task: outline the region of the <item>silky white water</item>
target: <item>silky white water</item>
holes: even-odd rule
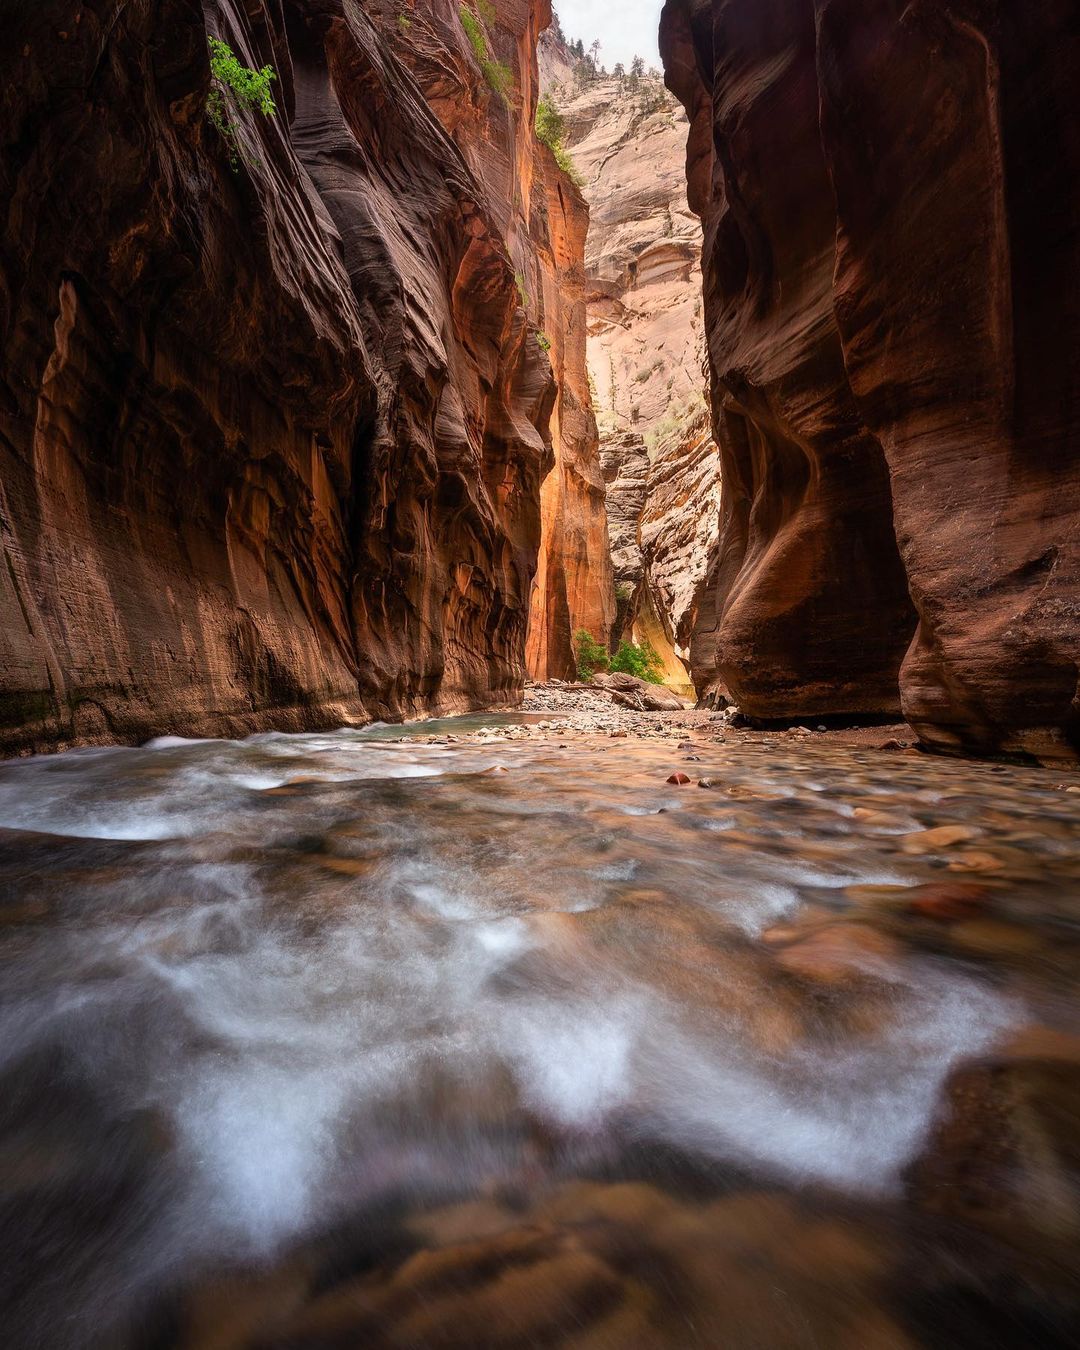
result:
[[[925,1145],[950,1071],[996,1046],[1031,1015],[1023,995],[973,964],[900,944],[843,952],[825,984],[778,965],[773,936],[811,911],[842,916],[852,894],[922,885],[942,862],[897,850],[896,840],[937,821],[941,793],[971,792],[972,767],[942,765],[908,785],[903,807],[889,766],[822,754],[810,766],[752,749],[719,752],[716,768],[736,794],[668,787],[663,752],[632,747],[398,743],[378,734],[342,733],[230,742],[162,740],[142,749],[92,750],[0,766],[0,859],[8,904],[31,906],[0,969],[0,1074],[26,1097],[5,1122],[8,1156],[30,1157],[38,1121],[49,1116],[72,1206],[98,1185],[125,1198],[103,1204],[90,1275],[72,1255],[71,1300],[84,1310],[105,1289],[118,1307],[141,1305],[178,1278],[201,1278],[220,1261],[264,1267],[297,1245],[392,1202],[421,1211],[440,1200],[620,1168],[651,1149],[729,1184],[833,1191],[860,1204],[898,1203],[904,1169]],[[25,1326],[66,1341],[33,1289],[20,1307]],[[890,814],[873,832],[852,817],[868,801]],[[71,1217],[60,1204],[52,1240],[63,1254]],[[1045,808],[1035,779],[1025,811]]]

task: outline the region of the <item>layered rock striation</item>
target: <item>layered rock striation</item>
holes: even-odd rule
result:
[[[530,253],[531,177],[520,199],[505,190],[533,137],[537,34],[549,17],[546,0],[506,7],[489,40],[510,74],[506,95],[491,88],[462,35],[458,6],[361,7],[348,0],[230,3],[45,0],[7,15],[0,115],[0,750],[43,749],[84,740],[138,740],[161,732],[234,735],[513,702],[520,696],[531,591],[541,537],[540,482],[551,466],[550,413],[566,400],[524,303],[520,277]],[[208,33],[225,38],[245,65],[274,67],[276,117],[233,110],[236,148],[207,121]]]
[[[1032,9],[1010,0],[942,6],[871,0],[667,0],[661,27],[667,79],[690,115],[688,170],[691,203],[705,221],[705,318],[724,482],[720,548],[692,644],[701,689],[728,692],[749,712],[769,717],[904,712],[925,742],[944,749],[1069,754],[1080,744],[1080,539],[1080,402],[1078,390],[1080,239],[1080,135],[1070,107],[1080,76],[1073,7],[1061,0]]]

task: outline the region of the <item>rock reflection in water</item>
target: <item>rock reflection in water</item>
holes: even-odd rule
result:
[[[877,756],[865,751],[703,741],[692,771],[713,789],[667,785],[678,751],[637,741],[434,745],[348,732],[84,752],[0,766],[2,1070],[0,1132],[6,1345],[13,1347],[566,1347],[1072,1345],[1080,1267],[1080,1030],[1075,1002],[1078,802],[1046,771]]]

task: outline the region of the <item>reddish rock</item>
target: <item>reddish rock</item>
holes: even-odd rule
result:
[[[812,0],[751,0],[715,6],[672,2],[664,9],[663,44],[668,82],[690,113],[690,202],[705,219],[705,320],[713,381],[714,428],[721,455],[722,497],[719,542],[691,644],[692,667],[700,693],[729,695],[746,715],[767,718],[899,713],[898,671],[916,624],[892,528],[888,472],[883,451],[862,423],[846,380],[843,351],[833,312],[834,207],[818,129],[815,32]]]
[[[981,914],[986,908],[992,895],[990,888],[976,884],[954,883],[931,883],[914,889],[909,903],[910,911],[923,917],[949,922],[966,920]]]
[[[924,741],[943,748],[1069,753],[1080,744],[1077,655],[1080,650],[1080,407],[1075,373],[1080,363],[1080,198],[1080,128],[1071,112],[1080,71],[1072,0],[919,6],[892,0],[667,0],[661,27],[667,79],[691,115],[688,162],[691,202],[705,219],[705,314],[724,484],[720,543],[692,654],[699,686],[727,688],[751,716],[894,711],[898,701]]]
[[[692,781],[684,772],[675,772],[666,780],[669,784],[681,786],[689,785]]]
[[[556,390],[550,423],[551,458],[541,491],[541,537],[536,578],[531,588],[526,659],[531,679],[573,678],[576,666],[571,636],[583,628],[605,643],[613,621],[615,604],[596,422],[591,405],[586,364],[586,310],[585,253],[590,211],[580,190],[533,133],[539,88],[537,47],[552,18],[550,0],[518,0],[475,10],[494,56],[515,72],[506,101],[492,90],[461,24],[459,0],[414,0],[407,25],[400,24],[401,4],[380,0],[385,30],[480,183],[510,253],[520,300],[531,330],[530,342],[554,375]]]
[[[781,947],[775,960],[786,970],[800,977],[825,984],[832,984],[887,974],[901,952],[895,941],[885,934],[860,923],[833,923],[804,933],[796,929],[797,939],[792,945]],[[770,943],[782,941],[774,932]]]
[[[1073,1052],[1028,1058],[1008,1053],[956,1069],[945,1086],[938,1120],[922,1153],[909,1167],[906,1178],[911,1199],[919,1206],[1001,1236],[1032,1261],[1041,1278],[1067,1276],[1074,1286],[1074,1266],[1080,1250],[1080,1149],[1076,1127],[1080,1105],[1080,1066]]]
[[[554,184],[535,165],[536,39],[551,15],[547,0],[502,5],[489,39],[514,76],[506,102],[488,88],[450,0],[411,5],[407,33],[396,5],[355,6],[342,0],[228,1],[207,10],[183,2],[41,0],[8,16],[0,98],[0,750],[93,740],[135,740],[160,732],[232,734],[514,702],[521,694],[530,595],[541,538],[540,482],[552,463],[549,421],[554,406],[564,441],[571,403],[583,404],[584,347],[558,359],[560,387],[535,332],[556,300],[550,285],[535,285],[527,314],[515,274],[579,269],[584,241],[548,225]],[[240,115],[240,170],[207,120],[207,23],[249,64],[275,67],[276,118]]]
[[[557,165],[551,152],[536,141],[542,222],[533,228],[544,246],[538,248],[535,276],[537,321],[550,347],[549,356],[560,390],[551,423],[556,466],[543,483],[541,495],[542,536],[538,572],[533,590],[527,655],[529,674],[537,680],[553,676],[573,679],[576,669],[572,635],[583,629],[606,646],[615,617],[615,593],[597,426],[591,403],[586,358],[586,293],[583,260],[589,224],[589,209],[578,187]]]

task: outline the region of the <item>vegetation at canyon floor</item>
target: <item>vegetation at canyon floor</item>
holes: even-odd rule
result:
[[[623,639],[613,655],[585,629],[575,632],[574,643],[577,673],[580,680],[586,682],[599,671],[627,674],[652,684],[663,684],[662,662],[657,652],[648,642],[639,644]]]

